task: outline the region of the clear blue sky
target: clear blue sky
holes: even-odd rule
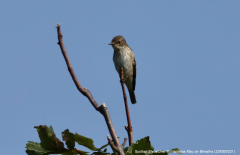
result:
[[[115,35],[123,35],[135,54],[137,65],[136,97],[138,101],[136,105],[129,104],[132,122],[134,141],[149,135],[155,150],[167,150],[177,147],[182,150],[207,150],[226,149],[235,150],[239,155],[240,133],[240,104],[240,1],[234,0],[162,1],[91,1],[59,1],[55,0],[47,1],[13,1],[1,0],[0,5],[0,39],[1,45],[0,68],[0,136],[1,154],[25,154],[25,144],[29,141],[39,142],[38,134],[33,127],[37,125],[52,125],[57,136],[61,139],[61,132],[68,128],[70,132],[77,133],[94,139],[95,145],[99,147],[107,142],[108,129],[102,115],[94,109],[87,99],[78,92],[69,74],[59,47],[57,43],[57,34],[55,26],[60,22],[65,46],[75,72],[82,86],[88,88],[99,104],[105,102],[108,107],[117,135],[122,143],[127,134],[123,126],[127,124],[119,78],[112,61],[113,49],[108,44]]]

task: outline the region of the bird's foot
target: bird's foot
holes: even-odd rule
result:
[[[120,82],[125,82],[125,81],[128,77],[127,75],[124,79],[120,79]]]

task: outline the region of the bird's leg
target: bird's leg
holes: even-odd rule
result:
[[[128,76],[127,75],[124,79],[124,68],[122,67],[120,67],[120,75],[119,73],[120,78],[120,82],[125,82],[125,80],[126,80]]]

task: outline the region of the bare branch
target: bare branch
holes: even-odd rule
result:
[[[128,107],[127,98],[125,91],[124,82],[124,71],[123,67],[121,67],[120,78],[120,82],[122,87],[123,95],[124,100],[125,104],[126,115],[127,115],[128,126],[125,126],[126,131],[127,130],[129,141],[129,145],[130,147],[133,142],[133,132],[132,128],[131,123],[130,115]]]
[[[100,107],[101,110],[100,111],[101,113],[104,117],[110,133],[112,138],[114,142],[118,148],[120,147],[120,143],[114,129],[109,113],[107,108],[105,104],[106,103],[102,103],[102,105]],[[120,151],[122,150],[120,149],[119,149]]]
[[[124,152],[122,146],[121,146],[114,129],[109,113],[107,108],[104,102],[100,107],[96,102],[88,89],[82,87],[77,78],[71,65],[69,58],[68,58],[66,50],[63,43],[62,36],[60,28],[60,24],[57,24],[58,41],[59,41],[58,43],[61,49],[63,55],[70,74],[78,90],[85,96],[86,96],[95,109],[101,113],[104,117],[107,125],[108,127],[108,129],[115,144],[118,149],[117,150],[119,151],[117,151],[120,155],[124,155]]]
[[[123,149],[125,147],[127,140],[126,136],[124,139],[124,141],[122,145]]]
[[[111,140],[109,136],[109,134],[107,137],[109,144],[112,148],[113,149],[118,152],[120,151],[118,149],[113,142]]]
[[[77,78],[71,65],[69,58],[68,59],[67,53],[64,46],[62,38],[63,37],[61,33],[60,26],[60,24],[57,24],[58,39],[59,41],[58,43],[60,47],[65,60],[68,68],[69,73],[70,73],[73,80],[77,88],[83,95],[87,97],[96,110],[98,110],[99,106],[94,99],[91,94],[89,90],[85,88],[82,87]]]

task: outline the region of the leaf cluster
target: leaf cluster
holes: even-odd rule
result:
[[[39,135],[39,137],[41,141],[41,143],[34,142],[30,141],[26,144],[26,149],[27,147],[26,153],[29,155],[44,155],[53,154],[72,155],[79,154],[83,155],[87,155],[90,153],[84,151],[75,149],[75,142],[76,142],[80,145],[84,146],[89,149],[96,152],[91,153],[93,154],[104,155],[110,153],[106,153],[106,147],[109,145],[107,144],[99,148],[96,148],[93,143],[94,143],[92,139],[83,136],[76,133],[75,134],[71,133],[68,129],[62,132],[62,138],[65,143],[67,147],[67,148],[64,147],[64,143],[59,140],[56,136],[53,130],[52,126],[48,127],[44,125],[39,125],[41,126],[37,126],[33,127],[36,128]]]
[[[75,142],[93,151],[92,155],[117,155],[118,153],[112,149],[113,153],[112,154],[107,152],[107,148],[106,147],[110,144],[106,144],[99,148],[95,147],[94,145],[94,141],[90,138],[80,135],[76,133],[75,134],[71,133],[68,129],[62,132],[62,138],[67,148],[64,147],[64,143],[59,140],[56,136],[53,130],[52,126],[48,127],[44,125],[39,125],[41,126],[37,126],[33,127],[36,128],[39,135],[39,137],[41,141],[41,143],[34,142],[30,141],[26,144],[26,149],[27,147],[26,153],[29,155],[46,155],[51,154],[72,155],[78,154],[83,155],[90,155],[90,153],[75,148]],[[162,151],[154,152],[154,149],[149,140],[149,137],[145,137],[132,144],[131,146],[124,148],[124,151],[126,155],[136,155],[134,154],[143,155],[141,154],[148,155],[166,155],[169,153],[177,152],[175,153],[181,153],[178,148],[173,149],[169,151]]]

